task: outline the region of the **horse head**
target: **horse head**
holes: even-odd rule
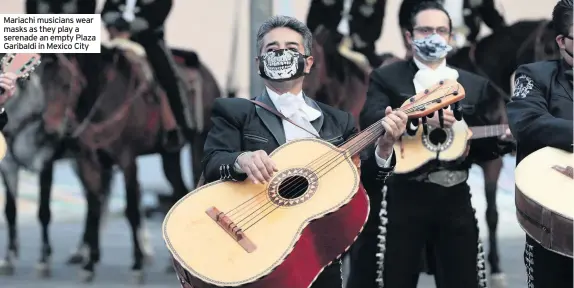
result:
[[[86,80],[80,69],[76,57],[68,57],[61,54],[49,54],[44,57],[41,71],[41,82],[44,90],[46,101],[46,107],[43,116],[45,132],[52,135],[62,138],[67,131],[67,127],[69,123],[70,109],[76,106],[77,101],[82,91],[86,85]]]

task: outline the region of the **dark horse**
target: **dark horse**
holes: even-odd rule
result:
[[[554,41],[554,35],[551,31],[549,21],[541,20],[539,21],[520,21],[504,29],[481,40],[475,48],[462,48],[449,56],[448,63],[456,67],[482,75],[490,79],[496,86],[501,95],[501,101],[507,98],[510,91],[510,83],[511,75],[520,64],[551,58],[557,56],[557,48]],[[305,80],[304,89],[309,96],[351,112],[357,117],[365,101],[365,95],[368,85],[368,70],[362,69],[355,63],[339,54],[337,50],[337,36],[320,26],[314,33],[313,53],[315,60],[314,68],[310,74]],[[487,204],[486,218],[489,229],[489,250],[488,257],[492,273],[501,273],[496,237],[496,229],[498,221],[498,213],[496,207],[496,194],[497,184],[502,166],[502,158],[491,161],[477,164],[483,169]],[[397,56],[387,53],[380,56],[384,61],[383,66],[401,59]]]
[[[78,107],[79,89],[70,90],[69,86],[79,86],[78,83],[67,84],[61,81],[57,84],[69,93],[53,93],[48,106],[49,121],[46,121],[46,129],[55,133],[64,130],[71,131],[71,138],[75,139],[78,149],[76,157],[77,171],[86,192],[88,207],[83,241],[88,252],[83,267],[83,280],[89,281],[93,279],[95,265],[100,259],[99,235],[101,215],[112,173],[112,166],[117,165],[123,173],[126,189],[126,216],[130,225],[134,247],[134,262],[132,268],[138,281],[143,280],[144,252],[142,240],[142,218],[140,212],[141,193],[137,178],[136,156],[159,153],[162,158],[164,173],[174,190],[174,201],[189,192],[182,179],[180,164],[180,147],[166,147],[164,133],[168,126],[173,125],[173,116],[163,92],[156,83],[146,60],[134,50],[119,48],[108,49],[103,47],[100,55],[103,67],[101,74],[102,83],[97,99],[92,100],[89,107]],[[205,131],[209,130],[210,107],[215,98],[220,97],[220,92],[211,73],[203,64],[197,68],[179,67],[189,89],[187,97],[190,104],[202,103],[201,110],[201,123],[196,120],[195,130],[185,134],[185,138],[193,141],[193,161],[200,161]],[[60,67],[66,62],[59,62],[59,71],[74,70],[77,74],[79,69],[69,63],[64,67]],[[87,116],[81,119],[74,119],[79,108],[89,112]],[[79,73],[76,79],[83,79]]]

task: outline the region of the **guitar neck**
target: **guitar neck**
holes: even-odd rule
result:
[[[493,137],[497,137],[505,134],[506,130],[507,128],[508,130],[508,125],[506,124],[501,124],[497,125],[479,126],[474,127],[470,127],[470,131],[471,130],[473,134],[471,138],[472,139],[477,139]]]

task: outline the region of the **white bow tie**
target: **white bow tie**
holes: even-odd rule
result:
[[[457,80],[459,76],[458,71],[449,67],[444,66],[439,68],[435,70],[429,69],[421,69],[415,74],[414,81],[416,92],[418,93],[438,83],[439,81],[447,79],[453,80]]]
[[[309,121],[313,121],[320,117],[321,113],[315,109],[311,108],[305,101],[302,96],[298,96],[290,93],[286,93],[277,97],[277,109],[285,116],[289,118],[293,117],[294,115],[298,114],[305,118]]]

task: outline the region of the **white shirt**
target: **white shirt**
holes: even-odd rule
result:
[[[288,121],[282,120],[285,136],[287,142],[299,139],[308,138],[314,138],[319,135],[319,134],[310,122],[315,120],[321,116],[321,112],[309,106],[305,101],[302,90],[296,95],[289,93],[287,93],[280,95],[266,87],[267,92],[276,109],[289,119],[313,133],[316,135],[312,135],[308,132],[294,125]],[[393,154],[392,152],[387,159],[380,158],[378,154],[379,149],[377,145],[375,153],[375,160],[379,167],[384,168],[388,168],[390,165],[390,160]],[[235,170],[241,173],[242,171],[237,162],[234,165]]]

